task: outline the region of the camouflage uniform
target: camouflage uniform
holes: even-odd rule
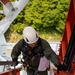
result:
[[[16,60],[21,53],[21,51],[24,55],[24,53],[27,54],[25,53],[31,50],[32,52],[32,54],[28,56],[27,61],[30,67],[27,68],[27,75],[34,75],[34,71],[37,70],[38,66],[39,66],[40,56],[38,54],[38,42],[36,47],[32,49],[27,43],[25,44],[27,45],[23,46],[23,39],[21,39],[13,48],[11,55],[12,59],[16,58]],[[49,60],[56,66],[59,64],[59,58],[58,57],[52,49],[47,41],[41,38],[40,37],[41,41],[41,47],[43,51],[45,57]],[[47,71],[42,71],[44,72],[39,72],[39,75],[47,75]]]

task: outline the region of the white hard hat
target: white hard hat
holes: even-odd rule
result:
[[[29,44],[35,43],[38,39],[38,37],[37,33],[34,28],[33,28],[30,26],[26,27],[23,31],[23,36],[25,41]]]

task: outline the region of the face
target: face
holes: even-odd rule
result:
[[[33,43],[28,45],[31,47],[34,48],[37,44],[37,42]]]

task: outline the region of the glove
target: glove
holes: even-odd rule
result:
[[[13,63],[14,62],[13,66],[17,66],[19,62],[18,63],[17,58],[12,59]]]
[[[22,62],[24,67],[26,67],[28,65],[26,61],[22,58],[21,61]]]
[[[65,68],[62,64],[58,64],[60,65],[57,65],[57,70],[60,71],[65,70]]]

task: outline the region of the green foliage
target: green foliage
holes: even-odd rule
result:
[[[1,2],[0,5],[0,10],[3,10],[3,6]]]
[[[62,32],[64,28],[66,17],[65,13],[68,11],[68,6],[69,8],[68,4],[69,6],[69,1],[67,0],[62,1],[64,0],[30,0],[27,5],[21,12],[13,22],[12,24],[14,29],[20,34],[22,34],[22,31],[25,26],[30,25],[34,27],[35,29],[43,31],[43,30],[47,31],[47,29],[50,30],[52,28],[56,30],[57,30],[57,31],[62,33]],[[0,14],[0,19],[4,18],[4,16]],[[2,4],[0,4],[0,11],[2,7]],[[12,0],[10,1],[14,1],[16,0]]]
[[[22,10],[20,13],[13,22],[13,24],[19,23],[17,22],[24,23],[25,22],[24,18],[24,14]]]
[[[0,20],[2,20],[5,16],[5,15],[0,13]],[[0,3],[0,10],[3,10],[3,5],[4,4]]]
[[[22,32],[25,26],[25,24],[20,23],[16,23],[18,24],[13,25],[14,31],[15,29],[17,33],[22,34]]]
[[[16,0],[11,0],[9,1],[14,2]]]
[[[23,29],[23,27],[28,26],[26,25],[30,25],[34,27],[35,29],[43,31],[44,30],[50,29],[53,28],[58,31],[62,33],[62,32],[64,28],[66,17],[65,13],[68,11],[69,6],[67,5],[69,5],[69,1],[67,0],[62,1],[64,0],[30,0],[27,5],[21,12],[13,22],[12,24],[14,28],[17,32],[21,34]],[[0,20],[4,18],[4,15],[2,14],[0,14]],[[3,8],[3,6],[0,2],[0,10],[4,9]],[[9,0],[12,1],[16,1],[14,0]]]
[[[53,27],[60,32],[62,32],[64,28],[66,16],[65,17],[65,12],[69,11],[68,10],[69,1],[68,0],[62,1],[64,0],[30,0],[30,1],[27,5],[24,11],[25,11],[25,13],[24,17],[26,21],[27,22],[36,29],[38,30],[42,30],[46,28],[50,28]]]
[[[25,26],[26,27],[27,26],[26,21],[24,19],[24,11],[21,11],[21,12],[16,18],[13,22],[12,25],[13,23],[13,27],[16,32],[20,34],[22,34],[22,32]]]
[[[71,1],[67,0],[29,0],[29,1],[26,7],[24,8],[13,22],[11,25],[11,28],[9,28],[13,30],[14,27],[14,29],[17,33],[22,34],[22,32],[25,26],[26,27],[28,25],[30,25],[34,27],[34,28],[38,30],[38,34],[39,33],[41,37],[46,38],[44,39],[51,41],[52,39],[52,41],[56,40],[57,42],[56,38],[58,38],[59,41],[60,36],[61,38],[60,32],[61,34],[64,28],[66,17],[65,13],[67,12],[69,7],[69,2]],[[16,34],[15,33],[15,37],[18,37],[16,40],[19,38]],[[2,20],[2,15],[0,15],[0,16]],[[12,0],[10,1],[14,1],[16,0]]]
[[[5,16],[6,15],[0,14],[0,20],[2,20]]]

